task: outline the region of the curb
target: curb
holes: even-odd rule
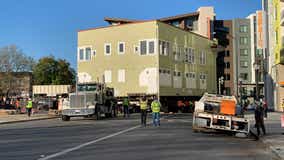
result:
[[[277,159],[282,160],[284,160],[284,157],[281,156],[277,150],[277,149],[274,148],[276,147],[273,147],[272,143],[264,141],[266,140],[262,138],[263,139],[260,139],[261,142],[266,145],[266,147],[270,150],[273,155],[277,157]]]
[[[24,122],[37,121],[51,119],[60,118],[57,116],[53,117],[47,117],[35,119],[20,120],[15,121],[1,122],[0,121],[0,125],[5,124],[21,123]]]
[[[278,152],[276,148],[275,150],[275,148],[271,146],[269,147],[273,154],[280,160],[284,160],[284,156],[283,158]]]

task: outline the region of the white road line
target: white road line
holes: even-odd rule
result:
[[[192,120],[185,120],[179,119],[179,121],[184,122],[192,123]]]
[[[130,131],[140,127],[142,125],[139,125],[132,127],[121,131],[104,137],[88,142],[68,149],[66,149],[57,153],[49,155],[43,158],[39,158],[38,160],[49,160],[56,157],[66,154],[73,151],[78,150],[82,148],[93,144],[110,138],[116,136]]]

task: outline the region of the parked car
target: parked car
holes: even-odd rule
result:
[[[15,110],[16,108],[14,105],[6,104],[2,105],[0,105],[0,109],[11,110]]]
[[[49,109],[49,107],[50,109],[52,105],[52,101],[48,100],[40,100],[35,104],[37,105],[37,109],[40,110],[48,111]]]

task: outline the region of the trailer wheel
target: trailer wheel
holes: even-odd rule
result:
[[[65,121],[70,121],[70,117],[65,115],[62,115],[62,120]]]

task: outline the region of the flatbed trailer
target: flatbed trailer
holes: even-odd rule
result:
[[[198,131],[206,130],[210,129],[217,130],[229,131],[238,133],[242,133],[249,134],[250,128],[250,123],[248,119],[234,116],[232,116],[217,114],[202,112],[195,112],[193,118],[193,130]]]
[[[235,97],[231,96],[224,96],[220,95],[208,94],[206,93],[199,101],[195,103],[195,111],[193,115],[193,124],[192,126],[194,131],[216,130],[223,131],[227,131],[235,133],[243,133],[247,135],[249,134],[250,130],[250,121],[240,115],[236,114],[225,114],[220,112],[221,104],[224,100],[228,101],[237,102],[236,101]],[[211,104],[212,110],[211,108],[210,112],[206,106],[210,106]]]

